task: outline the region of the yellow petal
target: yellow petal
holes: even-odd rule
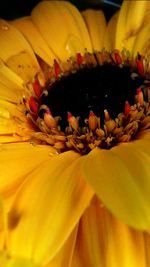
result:
[[[29,42],[33,49],[36,54],[49,65],[51,65],[52,66],[54,62],[55,57],[56,58],[50,49],[45,41],[42,37],[37,29],[33,23],[30,17],[22,17],[24,18],[20,18],[13,21],[11,23],[21,31],[25,37]]]
[[[27,143],[19,143],[15,144],[11,143],[13,144],[6,144],[0,145],[0,192],[4,195],[6,196],[14,192],[19,185],[25,180],[26,176],[30,173],[38,166],[43,162],[50,160],[51,160],[51,153],[55,153],[55,150],[50,147],[51,146],[39,145],[34,145]]]
[[[35,75],[41,71],[38,63],[32,49],[31,48],[29,44],[25,39],[23,35],[13,26],[5,21],[1,19],[0,22],[0,57],[7,65],[9,67],[15,72],[26,82],[30,81]]]
[[[81,169],[81,165],[83,158],[74,152],[66,152],[40,165],[33,172],[28,175],[28,178],[18,192],[14,203],[10,212],[9,221],[10,234],[7,245],[11,254],[16,254],[20,257],[24,257],[28,259],[33,258],[35,262],[46,264],[55,256],[69,236],[84,211],[88,205],[93,194],[93,192],[89,187],[85,181]]]
[[[87,179],[93,187],[95,191],[99,197],[104,203],[112,212],[116,216],[124,222],[135,228],[142,229],[147,229],[150,225],[150,167],[149,169],[150,161],[150,145],[148,141],[144,141],[140,146],[140,142],[138,140],[132,143],[121,144],[120,146],[112,148],[111,150],[105,150],[95,149],[88,155],[84,165],[84,171]]]
[[[80,221],[78,233],[77,238],[76,249],[76,253],[75,257],[79,259],[80,265],[76,265],[77,260],[73,258],[73,262],[71,266],[74,267],[82,266],[95,267],[99,266],[106,267],[136,267],[138,266],[143,267],[147,267],[145,253],[145,245],[143,232],[136,231],[123,224],[119,221],[114,218],[100,203],[97,199],[93,199],[93,200],[90,206],[85,212]]]
[[[6,220],[6,210],[4,209],[4,205],[2,197],[0,195],[0,250],[4,248],[5,244],[6,230],[6,225],[7,227]]]
[[[94,51],[101,51],[104,45],[104,37],[106,29],[106,20],[104,14],[101,10],[95,10],[89,9],[84,11],[83,10],[82,14],[84,18],[90,35],[93,48]]]
[[[7,138],[6,136],[10,135],[15,135],[17,132],[18,127],[17,126],[14,119],[10,118],[10,112],[9,114],[8,110],[0,108],[0,143],[6,143],[4,142],[8,139]],[[8,118],[3,118],[4,114],[8,116]],[[14,137],[16,136],[12,136]]]
[[[19,100],[20,102],[22,96],[25,94],[26,90],[25,86],[23,84],[23,80],[16,74],[6,66],[4,64],[0,59],[0,98],[6,100],[11,101],[9,102],[19,103]]]
[[[78,28],[72,15],[68,9],[63,3],[63,1],[43,1],[38,4],[33,10],[31,16],[34,23],[41,34],[47,43],[54,53],[60,60],[65,61],[71,56],[75,56],[77,52],[84,53],[84,48],[85,50],[84,44],[82,40],[82,37]],[[63,17],[63,23],[61,22]]]
[[[6,120],[10,119],[11,115],[13,115],[11,116],[15,115],[19,117],[19,114],[21,118],[22,114],[23,113],[19,112],[19,108],[17,108],[17,105],[13,103],[3,100],[0,100],[0,118],[2,119],[6,119]],[[0,129],[0,133],[2,133],[1,128]]]
[[[22,110],[21,106],[18,105],[7,101],[3,100],[0,99],[0,118],[9,119],[10,117],[10,115],[15,116],[19,118],[21,119],[19,120],[25,120],[26,117],[25,116],[22,112]]]
[[[125,48],[129,50],[130,51],[132,51],[135,38],[138,34],[140,29],[143,27],[144,23],[145,15],[147,11],[148,9],[149,11],[149,1],[144,0],[142,1],[124,1],[121,8],[118,20],[116,35],[116,48],[121,50],[121,49]]]
[[[0,143],[2,144],[6,144],[15,143],[28,141],[30,140],[29,136],[23,136],[25,137],[19,136],[20,135],[13,133],[15,134],[10,134],[0,135]],[[8,131],[12,131],[10,132],[14,131],[13,122],[12,123],[9,127],[9,122],[10,124],[9,120],[7,125],[4,121],[0,120],[0,128],[2,123],[3,125],[3,130],[7,128],[10,130]]]
[[[61,266],[69,267],[71,262],[74,248],[76,239],[77,231],[78,227],[75,227],[75,228],[63,246],[58,253],[51,262],[43,266],[46,267],[63,267]],[[35,265],[33,262],[33,260],[29,261],[26,259],[12,257],[5,252],[0,250],[0,266],[5,267],[41,267],[41,265]]]
[[[80,34],[82,41],[84,45],[84,48],[89,52],[93,52],[92,46],[92,42],[91,42],[87,27],[86,26],[86,25],[83,18],[82,17],[80,13],[76,7],[70,3],[66,1],[63,1],[63,5],[65,5],[65,6],[68,10],[72,16]]]
[[[119,14],[116,30],[115,47],[116,48],[122,50],[122,48],[124,48],[123,40],[126,38],[126,28],[127,18],[127,14],[129,9],[130,1],[123,1],[121,8],[119,12]]]
[[[111,50],[115,49],[115,44],[116,34],[116,30],[119,14],[120,11],[118,10],[111,18],[108,23],[106,29],[104,41],[104,46],[107,51],[113,51]]]
[[[147,139],[145,140],[150,140],[150,129],[146,129],[148,130],[145,130],[140,133],[139,132],[138,138],[141,139],[145,139],[143,140]]]
[[[3,63],[4,62],[0,61],[0,143],[23,141],[30,139],[26,136],[22,137],[23,135],[23,129],[28,128],[29,128],[23,109],[20,104],[24,95],[26,98],[29,94],[29,93],[27,89],[23,83],[23,80]],[[20,132],[22,136],[16,135],[16,134]]]
[[[105,267],[105,264],[106,244],[107,234],[105,230],[106,225],[105,224],[105,215],[103,218],[103,210],[100,205],[101,205],[99,201],[94,197],[90,205],[84,213],[81,218],[79,225],[76,244],[75,251],[74,251],[72,267],[83,266],[94,267],[101,266]]]
[[[24,116],[24,112],[21,106],[15,104],[4,100],[0,100],[0,143],[16,142],[21,141],[29,140],[29,132],[33,131],[32,127],[31,126],[28,122],[25,115]]]
[[[30,126],[27,122],[26,118],[23,113],[23,112],[17,105],[4,100],[0,100],[0,144],[5,143],[11,142],[15,142],[29,140],[29,135],[26,133],[33,130],[31,128]]]
[[[71,265],[72,258],[75,245],[77,233],[78,225],[77,225],[65,243],[60,250],[56,255],[53,260],[48,263],[49,264],[43,267],[60,267],[64,266],[66,267],[70,267]]]
[[[25,260],[27,259],[17,258],[11,258],[10,255],[9,255],[4,251],[0,251],[0,266],[5,267],[41,267],[39,266],[34,264],[32,260],[31,261]]]
[[[133,55],[136,56],[137,56],[137,53],[139,53],[143,55],[148,55],[146,54],[150,55],[149,54],[150,37],[150,23],[149,23],[141,29],[135,39],[133,47]]]
[[[145,247],[146,252],[145,255],[146,253],[146,258],[147,266],[150,266],[150,248],[149,250],[150,246],[150,234],[149,233],[145,233],[144,235]]]

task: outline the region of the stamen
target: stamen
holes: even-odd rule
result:
[[[52,115],[48,107],[46,111],[44,114],[44,121],[47,127],[51,129],[56,129],[57,127],[57,122],[53,116]]]
[[[54,60],[54,66],[55,78],[58,79],[60,75],[61,71],[61,70],[60,66],[56,60]]]
[[[31,96],[29,100],[29,105],[30,109],[33,113],[37,114],[38,112],[39,105],[35,98],[32,96]]]
[[[33,84],[33,89],[35,93],[35,94],[39,99],[42,93],[42,89],[38,79],[36,78]]]
[[[77,132],[79,127],[79,125],[78,120],[70,113],[72,112],[68,112],[67,114],[67,118],[70,126]]]
[[[83,56],[79,53],[77,53],[77,63],[79,66],[82,65],[83,61]]]
[[[143,105],[144,101],[143,93],[140,87],[139,89],[138,87],[137,92],[137,100],[141,106]]]
[[[137,133],[143,130],[150,128],[150,83],[148,66],[145,62],[145,57],[138,55],[134,61],[127,51],[115,51],[110,53],[104,50],[95,54],[86,53],[83,55],[77,53],[76,57],[70,59],[66,62],[58,62],[54,59],[54,66],[50,68],[48,66],[49,74],[46,73],[47,81],[47,86],[41,86],[37,76],[35,79],[29,91],[33,90],[33,94],[27,99],[23,97],[22,103],[25,105],[27,118],[40,130],[30,133],[31,140],[37,140],[42,143],[46,143],[56,148],[58,152],[69,150],[74,150],[78,152],[82,155],[86,154],[97,147],[103,149],[109,149],[121,142],[128,142],[136,137]]]
[[[125,101],[124,113],[126,117],[131,110],[131,107],[128,101]]]
[[[104,111],[104,113],[105,121],[109,121],[110,120],[110,116],[108,111],[107,110],[106,108]]]
[[[117,65],[121,65],[122,63],[122,59],[119,53],[117,52],[114,53],[115,60],[117,64]]]
[[[106,129],[108,133],[110,133],[114,130],[116,126],[116,122],[114,120],[110,119],[111,120],[105,121],[105,123]]]
[[[139,54],[137,60],[136,58],[136,63],[138,72],[141,77],[144,77],[145,73],[144,68],[143,59]]]
[[[97,128],[98,124],[98,119],[96,115],[95,115],[93,111],[90,111],[88,120],[89,128],[93,131]]]

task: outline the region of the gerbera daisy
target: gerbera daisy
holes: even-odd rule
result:
[[[1,19],[0,24],[0,123],[1,160],[0,189],[1,198],[0,213],[0,266],[6,267],[68,267],[130,267],[150,267],[150,237],[148,233],[150,225],[150,114],[149,25],[149,1],[124,1],[121,8],[107,23],[102,10],[86,10],[81,13],[70,2],[60,1],[41,1],[32,11],[30,16],[7,22]]]

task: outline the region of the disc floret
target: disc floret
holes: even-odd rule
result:
[[[75,150],[82,154],[86,154],[91,150],[97,147],[103,149],[108,149],[122,142],[128,142],[136,137],[137,133],[145,129],[150,128],[150,108],[149,104],[150,100],[150,86],[149,73],[145,66],[145,58],[139,55],[134,61],[128,52],[126,51],[109,53],[104,50],[103,51],[95,54],[90,54],[86,52],[84,56],[78,53],[75,59],[72,58],[65,63],[54,62],[53,71],[51,68],[49,78],[45,87],[42,87],[37,77],[36,77],[32,84],[34,94],[31,95],[27,101],[24,101],[26,110],[27,118],[37,127],[37,131],[33,133],[31,138],[40,142],[49,144],[55,147],[60,152],[68,150]],[[59,114],[56,117],[48,104],[51,90],[56,81],[60,81],[64,77],[68,77],[72,73],[77,73],[84,69],[89,70],[104,65],[110,65],[120,68],[127,67],[131,69],[131,77],[141,77],[142,81],[141,85],[136,88],[134,103],[130,103],[129,99],[124,100],[124,106],[121,113],[120,113],[114,118],[107,108],[103,108],[103,114],[97,114],[94,110],[89,110],[89,114],[84,118],[79,114],[75,114],[68,110],[66,113],[66,119]],[[58,104],[57,101],[55,107]],[[63,66],[65,67],[63,71]]]

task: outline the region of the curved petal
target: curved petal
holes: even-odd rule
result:
[[[30,141],[33,133],[33,125],[31,125],[27,118],[24,114],[24,111],[22,106],[15,104],[9,102],[4,100],[0,100],[0,144],[17,142],[21,142]]]
[[[68,60],[71,56],[75,56],[79,52],[83,54],[85,49],[83,40],[75,20],[70,11],[66,6],[63,1],[43,1],[38,4],[33,10],[31,16],[32,19],[37,28],[47,43],[54,53],[60,60],[64,61]],[[63,23],[61,22],[63,17]]]
[[[41,164],[46,161],[50,161],[52,157],[51,154],[55,156],[55,150],[49,146],[41,145],[33,145],[29,143],[13,143],[9,144],[2,144],[0,147],[0,192],[5,196],[9,196],[9,194],[13,193],[20,184],[25,180],[26,176],[30,174],[34,169]]]
[[[9,215],[9,230],[10,228],[8,243],[8,249],[11,253],[28,259],[33,258],[36,262],[45,264],[52,260],[69,236],[84,211],[89,204],[93,194],[93,192],[87,184],[84,179],[81,168],[81,165],[83,158],[74,152],[66,152],[42,164],[29,174],[26,181],[18,192],[15,200]]]
[[[79,266],[83,266],[94,267],[101,266],[105,267],[105,257],[107,241],[106,221],[104,214],[104,211],[99,200],[98,201],[96,197],[94,197],[90,205],[87,209],[82,216],[80,221],[77,235],[77,239],[74,253],[73,258],[73,263],[70,265],[73,267]]]
[[[84,172],[87,179],[93,187],[95,191],[107,207],[119,218],[124,222],[135,228],[142,229],[147,229],[150,225],[150,155],[150,143],[147,141],[143,141],[142,145],[139,140],[129,143],[122,144],[109,150],[105,150],[95,149],[88,155],[84,165]]]
[[[49,263],[45,265],[42,265],[42,267],[60,267],[64,266],[66,267],[70,267],[70,263],[72,259],[72,256],[75,244],[77,232],[78,227],[75,227],[74,231],[71,234],[67,240],[64,245],[56,255],[53,260]],[[35,265],[35,263],[31,260],[24,259],[22,258],[12,257],[5,251],[0,250],[0,266],[5,267],[41,267],[41,265]]]
[[[125,48],[130,51],[134,50],[133,49],[133,46],[135,39],[138,34],[140,30],[144,25],[145,21],[145,15],[149,9],[150,5],[149,6],[149,1],[144,0],[142,1],[123,1],[120,12],[118,20],[116,35],[116,48],[121,50]]]
[[[101,267],[135,267],[139,266],[143,267],[147,267],[145,253],[145,245],[143,232],[136,231],[123,224],[112,216],[100,203],[96,198],[94,198],[89,208],[85,212],[82,217],[80,223],[77,238],[75,254],[73,260],[72,267],[77,267],[81,266],[94,267],[100,266]],[[75,263],[79,262],[79,264]]]
[[[27,40],[28,40],[34,51],[39,57],[49,65],[52,66],[54,62],[54,59],[56,59],[55,55],[52,52],[45,41],[42,37],[37,29],[33,23],[30,17],[22,17],[24,18],[20,18],[13,21],[11,23],[21,31]]]
[[[15,136],[13,136],[17,133],[18,125],[16,125],[15,121],[14,116],[19,117],[20,114],[20,120],[21,122],[22,114],[19,110],[18,111],[16,105],[13,104],[6,101],[4,101],[0,100],[0,143],[4,143],[6,139],[6,137],[11,137],[15,139]]]
[[[150,266],[150,248],[149,250],[150,246],[150,234],[148,233],[144,233],[145,248],[146,254],[145,252],[146,258],[147,266]]]
[[[89,52],[93,52],[92,45],[88,31],[88,28],[87,30],[86,25],[81,15],[81,14],[76,7],[69,2],[67,1],[63,1],[63,5],[67,8],[71,15],[75,23],[77,28],[78,28],[78,32],[80,33],[81,38],[84,45],[84,48]]]
[[[13,26],[7,22],[1,19],[0,22],[0,57],[7,65],[9,67],[16,73],[26,82],[30,81],[37,73],[41,72],[41,70],[36,58],[31,47],[22,34]]]
[[[0,99],[2,99],[6,100],[10,102],[17,103],[20,101],[22,96],[26,93],[26,89],[23,83],[23,80],[15,73],[10,69],[0,60]]]
[[[23,97],[28,95],[27,89],[24,84],[22,79],[10,69],[0,60],[0,143],[3,143],[9,140],[10,141],[17,141],[22,140],[21,137],[14,135],[16,134],[20,124],[21,124],[20,128],[23,129],[23,124],[27,124],[26,118],[23,113],[20,103]]]
[[[148,130],[145,130],[141,132],[138,134],[138,138],[139,140],[142,139],[146,140],[150,140],[150,129],[146,129]]]
[[[103,11],[99,10],[96,10],[88,9],[84,11],[83,10],[82,14],[87,26],[91,40],[94,52],[95,51],[101,51],[104,45],[104,37],[106,29],[106,20]]]
[[[6,251],[0,251],[0,266],[7,267],[40,267],[39,265],[35,265],[32,261],[32,260],[30,261],[26,260],[26,259],[10,257],[10,255],[7,255]]]
[[[113,51],[111,50],[115,49],[115,44],[116,34],[116,30],[119,14],[120,10],[118,10],[111,18],[108,23],[106,29],[104,41],[104,46],[107,51]]]
[[[150,55],[149,54],[150,37],[150,23],[149,23],[141,29],[135,39],[133,47],[133,55],[136,56],[137,56],[137,53],[139,53],[143,55],[148,55],[146,54]]]
[[[3,200],[0,194],[0,250],[2,250],[3,249],[5,245],[6,229],[6,210],[4,209],[4,205]]]
[[[77,233],[78,227],[78,225],[77,225],[60,250],[53,259],[50,263],[47,264],[42,267],[63,267],[61,266],[69,267],[71,266],[72,258],[75,245]]]
[[[0,143],[16,142],[21,141],[29,140],[29,137],[27,133],[28,132],[33,130],[25,115],[23,105],[21,104],[22,102],[23,97],[28,97],[30,93],[29,89],[25,86],[23,80],[16,74],[10,69],[0,60]]]
[[[127,19],[130,3],[130,1],[123,1],[119,14],[116,30],[115,47],[116,48],[121,50],[125,47],[123,43],[123,41],[126,37],[126,30],[127,32],[126,27]]]

